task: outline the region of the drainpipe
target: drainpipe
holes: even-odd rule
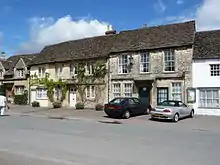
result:
[[[187,73],[183,72],[183,76],[184,90],[184,102],[186,105],[186,91],[185,78],[185,74]]]
[[[108,104],[110,100],[110,95],[109,97],[110,93],[110,61],[108,57],[107,61],[108,59],[108,73],[107,71],[108,75],[108,82],[107,80],[108,86]]]

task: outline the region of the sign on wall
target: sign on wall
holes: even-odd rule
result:
[[[196,89],[194,88],[188,88],[187,91],[187,103],[195,103],[196,101]]]

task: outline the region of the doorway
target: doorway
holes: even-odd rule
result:
[[[139,87],[139,98],[142,102],[144,104],[148,106],[150,105],[150,92],[151,88],[146,86],[147,87]]]
[[[74,88],[70,88],[69,95],[69,101],[70,107],[75,107],[76,103],[76,92]]]

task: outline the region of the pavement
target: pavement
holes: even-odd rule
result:
[[[220,142],[220,128],[219,130],[220,121],[220,117],[197,116],[193,119],[188,119],[182,120],[177,123],[153,121],[148,120],[147,116],[132,118],[123,122],[115,124],[108,122],[101,122],[98,120],[71,120],[49,119],[44,117],[12,115],[0,118],[0,165],[53,165],[144,165],[208,165],[217,165],[220,160],[219,154]]]

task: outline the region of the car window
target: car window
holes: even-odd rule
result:
[[[176,106],[174,107],[179,106],[179,103],[176,101],[164,101],[159,105],[166,106]]]
[[[179,106],[182,107],[187,107],[187,105],[182,102],[179,102]]]
[[[128,101],[130,105],[135,105],[136,104],[133,99],[129,99]]]
[[[138,99],[134,98],[133,99],[136,105],[137,104],[141,104],[141,103]]]
[[[124,104],[126,101],[126,99],[122,98],[116,98],[111,101],[110,102],[110,103],[115,104]]]

